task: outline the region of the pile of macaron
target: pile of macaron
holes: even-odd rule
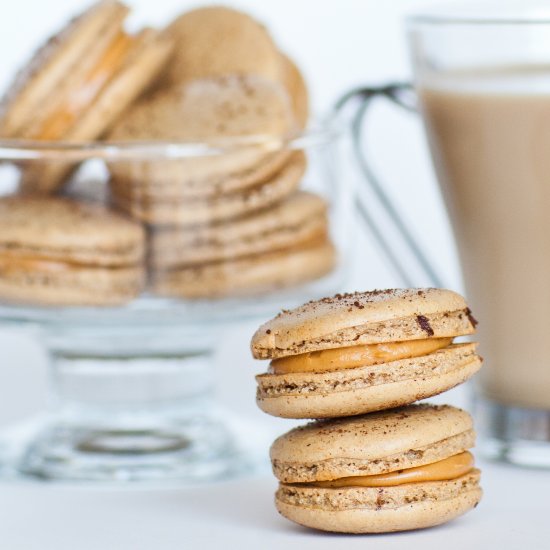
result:
[[[17,161],[20,177],[17,194],[0,199],[3,225],[12,229],[0,232],[0,300],[43,305],[114,305],[126,303],[145,291],[164,296],[183,298],[208,298],[260,293],[313,280],[327,274],[335,264],[335,251],[329,237],[327,205],[320,196],[300,189],[307,163],[304,152],[285,147],[285,140],[305,129],[308,117],[308,94],[304,79],[293,61],[279,50],[266,29],[249,15],[226,7],[202,7],[180,15],[162,30],[147,28],[130,35],[124,28],[129,8],[116,0],[102,0],[74,19],[39,50],[15,78],[0,103],[0,139],[69,142],[151,142],[180,145],[188,143],[206,143],[205,152],[190,156],[142,155],[111,156],[104,161],[109,177],[107,201],[93,206],[72,191],[80,165],[70,157]]]
[[[456,518],[476,506],[481,498],[480,473],[469,450],[476,444],[472,419],[468,413],[455,407],[414,402],[446,391],[468,380],[482,365],[474,343],[453,343],[454,338],[473,334],[477,324],[463,298],[451,290],[428,289],[394,289],[346,294],[309,302],[295,309],[284,311],[260,327],[252,338],[251,349],[255,359],[271,359],[268,372],[257,376],[257,403],[262,410],[274,416],[299,419],[316,419],[281,436],[273,443],[270,453],[273,471],[280,483],[275,498],[277,510],[285,517],[299,524],[320,530],[353,533],[393,532],[434,526]]]

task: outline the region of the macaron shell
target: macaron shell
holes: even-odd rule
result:
[[[260,327],[253,336],[251,346],[254,357],[259,359],[282,357],[316,350],[375,343],[409,340],[430,337],[448,337],[475,333],[475,321],[471,317],[464,298],[458,294],[449,290],[427,288],[429,289],[394,289],[346,294],[311,302],[280,314]]]
[[[285,165],[292,162],[292,157],[280,151],[282,140],[294,131],[295,125],[289,96],[281,84],[268,81],[255,75],[212,78],[195,81],[151,95],[134,105],[112,130],[108,138],[115,141],[136,140],[158,140],[195,143],[205,142],[222,149],[223,153],[218,155],[204,154],[192,158],[132,163],[117,162],[110,165],[113,193],[139,196],[145,201],[170,203],[190,198],[214,198],[221,193],[244,192],[253,189],[284,170]],[[155,205],[158,216],[146,212],[152,209],[143,205],[144,219],[151,222],[169,224],[175,223],[170,207]],[[235,148],[233,139],[255,136],[254,143]]]
[[[270,81],[256,75],[232,75],[220,77],[214,77],[195,80],[149,95],[133,106],[127,114],[110,132],[110,140],[143,140],[206,141],[238,136],[264,135],[269,136],[285,136],[295,128],[291,104],[288,93],[280,83]]]
[[[129,9],[120,2],[105,0],[96,3],[83,13],[74,19],[60,32],[45,43],[17,75],[0,104],[0,133],[1,137],[28,138],[29,125],[33,126],[45,118],[63,97],[63,92],[88,71],[103,53],[104,49],[120,29]]]
[[[307,125],[309,114],[309,96],[306,82],[301,72],[292,59],[281,53],[282,75],[283,83],[290,95],[294,113],[300,129],[304,129]]]
[[[481,367],[481,358],[475,354],[475,344],[461,344],[451,346],[425,356],[391,362],[373,366],[322,373],[299,373],[283,375],[267,374],[256,377],[258,383],[257,404],[266,414],[286,418],[326,418],[356,415],[398,407],[442,393],[462,383],[473,376]]]
[[[302,244],[324,236],[328,233],[327,206],[322,198],[314,194],[302,191],[298,191],[279,204],[271,208],[249,216],[220,224],[185,228],[162,228],[151,232],[149,240],[149,252],[151,264],[156,267],[169,267],[199,264],[248,256],[279,250]]]
[[[476,506],[482,498],[482,491],[479,485],[479,470],[475,470],[457,479],[445,481],[407,484],[395,487],[377,488],[358,488],[326,489],[293,485],[289,486],[282,485],[277,492],[275,501],[278,511],[285,517],[301,525],[325,531],[347,533],[382,533],[424,528],[441,524],[457,518]]]
[[[278,80],[280,76],[280,68],[277,48],[265,28],[250,16],[231,8],[219,6],[197,8],[180,16],[167,27],[166,32],[176,43],[175,53],[164,77],[163,85],[170,85],[183,81],[213,76],[221,76],[231,74],[256,74],[272,80]]]
[[[42,305],[85,305],[102,306],[122,304],[136,297],[144,289],[145,271],[143,262],[145,250],[145,236],[143,228],[137,223],[115,213],[98,204],[91,204],[59,198],[33,198],[14,196],[0,199],[0,301],[19,304]]]
[[[122,305],[135,298],[140,294],[144,287],[145,277],[145,268],[139,265],[115,268],[75,266],[71,265],[61,265],[59,270],[42,270],[38,268],[33,270],[9,268],[5,271],[0,263],[0,301],[7,303],[48,306],[96,306],[100,307]]]
[[[419,315],[394,319],[387,321],[356,326],[323,336],[311,341],[298,341],[290,348],[265,348],[253,347],[253,353],[256,358],[277,358],[325,349],[334,349],[365,344],[406,341],[430,338],[445,338],[473,334],[475,330],[475,323],[470,314],[470,310],[468,308],[459,310],[433,314]],[[266,328],[265,333],[271,329]],[[430,327],[427,333],[426,327]]]
[[[475,441],[472,418],[466,411],[446,405],[417,404],[386,411],[340,419],[316,421],[294,429],[276,439],[271,447],[270,454],[275,475],[280,480],[287,483],[316,481],[356,475],[377,474],[434,462],[471,448]]]
[[[170,225],[185,226],[217,223],[255,212],[274,205],[291,194],[298,188],[306,169],[306,163],[305,156],[301,151],[297,151],[283,168],[269,180],[242,192],[212,197],[207,200],[161,200],[146,200],[130,187],[124,188],[117,186],[112,187],[112,197],[114,204],[134,217],[151,225]]]
[[[14,256],[39,257],[44,259],[59,260],[96,265],[118,266],[141,262],[145,252],[145,233],[140,224],[97,204],[78,202],[62,198],[39,198],[13,196],[0,198],[0,253]]]
[[[145,200],[155,200],[172,198],[176,200],[189,199],[207,199],[216,196],[244,191],[270,179],[283,169],[293,155],[293,151],[287,150],[265,152],[265,146],[247,146],[234,151],[228,151],[218,159],[199,157],[179,160],[145,161],[136,161],[129,164],[124,162],[111,164],[111,188],[118,188],[122,193],[129,188]]]
[[[307,246],[223,262],[153,273],[152,291],[160,295],[184,298],[216,298],[230,296],[251,296],[278,289],[301,284],[322,277],[333,269],[335,262],[335,249],[329,241],[322,241]]]

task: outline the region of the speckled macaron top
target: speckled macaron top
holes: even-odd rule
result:
[[[471,448],[475,441],[472,418],[466,411],[447,405],[438,406],[426,404],[421,404],[350,418],[316,421],[290,431],[277,439],[272,445],[270,454],[275,475],[282,481],[287,483],[321,481],[350,476],[379,474],[422,465],[438,461]]]
[[[193,141],[252,135],[285,135],[293,130],[293,116],[289,97],[282,85],[268,81],[255,75],[216,77],[193,81],[146,97],[132,108],[115,126],[110,135],[111,140],[137,140],[170,139],[185,141]]]
[[[441,289],[426,288],[422,289],[393,289],[351,293],[309,302],[292,310],[286,310],[260,327],[252,337],[251,348],[255,358],[274,358],[331,348],[432,337],[444,337],[470,334],[474,332],[476,323],[463,297],[453,291]]]
[[[37,198],[12,196],[0,199],[0,255],[5,256],[54,260],[108,266],[129,265],[142,261],[144,254],[144,231],[141,225],[123,216],[96,204],[77,202],[62,198]]]
[[[232,8],[221,6],[209,6],[188,11],[177,18],[166,28],[166,33],[176,44],[173,58],[167,69],[165,80],[170,84],[207,77],[234,74],[254,74],[263,76],[271,80],[278,80],[280,71],[280,62],[277,49],[266,28],[250,16]]]

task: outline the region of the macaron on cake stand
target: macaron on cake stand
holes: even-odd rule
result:
[[[301,302],[338,291],[349,268],[351,177],[345,173],[349,148],[347,133],[332,121],[285,140],[255,136],[222,140],[216,143],[120,142],[63,143],[4,140],[0,147],[0,316],[3,325],[31,330],[48,352],[51,386],[51,408],[39,418],[4,432],[4,472],[49,478],[93,480],[212,479],[252,468],[253,456],[227,414],[214,403],[214,355],[224,329],[246,319],[260,319]],[[56,193],[27,193],[34,179],[40,183],[40,173],[61,179]]]

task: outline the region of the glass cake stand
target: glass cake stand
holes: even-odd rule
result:
[[[4,475],[27,475],[62,480],[145,480],[174,478],[183,480],[214,479],[253,469],[256,459],[249,443],[254,440],[246,430],[255,427],[233,418],[216,404],[213,393],[216,347],[225,328],[252,318],[262,322],[283,308],[293,307],[306,300],[335,293],[343,286],[352,256],[352,180],[350,139],[345,124],[333,117],[303,133],[283,140],[260,136],[227,140],[213,144],[163,143],[50,143],[0,142],[0,189],[3,194],[17,192],[19,182],[29,166],[73,173],[64,193],[78,200],[109,203],[108,184],[113,165],[134,165],[137,178],[156,166],[171,164],[176,173],[197,160],[215,163],[243,154],[243,159],[283,151],[304,150],[309,166],[300,186],[321,196],[327,201],[330,237],[338,254],[334,269],[319,279],[288,288],[239,297],[184,299],[160,297],[146,290],[136,299],[121,307],[43,307],[36,304],[11,304],[0,302],[0,324],[26,330],[41,342],[48,355],[51,385],[50,407],[40,418],[4,432]]]

